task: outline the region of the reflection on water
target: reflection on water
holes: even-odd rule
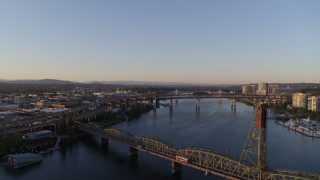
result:
[[[220,103],[218,99],[201,99],[200,109],[197,113],[195,106],[195,100],[180,100],[174,104],[173,111],[169,111],[169,106],[159,108],[155,111],[151,111],[134,120],[115,125],[115,127],[127,130],[136,136],[150,136],[167,141],[181,149],[190,147],[194,147],[213,150],[233,157],[239,159],[250,126],[254,116],[254,108],[240,103],[236,104],[236,111],[231,111],[230,101],[224,98]],[[181,177],[173,177],[171,174],[171,162],[155,157],[151,155],[139,152],[138,157],[129,157],[129,148],[120,144],[114,142],[110,142],[108,148],[104,147],[100,147],[99,138],[92,136],[88,136],[77,140],[69,146],[60,150],[47,155],[42,163],[32,166],[20,169],[11,169],[0,165],[0,179],[67,179],[178,179],[220,179],[212,176],[205,177],[202,172],[185,167],[183,167]],[[269,169],[290,169],[298,171],[317,172],[320,168],[320,139],[313,139],[294,132],[281,127],[269,120],[268,122],[267,143],[267,161]]]

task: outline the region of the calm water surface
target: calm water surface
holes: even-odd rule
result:
[[[190,147],[208,149],[223,153],[233,157],[239,159],[253,118],[254,112],[253,107],[238,103],[236,112],[232,112],[230,106],[230,101],[224,98],[221,104],[217,99],[201,99],[201,105],[200,112],[195,112],[195,100],[179,100],[174,106],[173,112],[170,112],[168,107],[160,107],[155,111],[151,111],[132,121],[115,125],[115,127],[129,131],[136,136],[150,136],[167,141],[172,144],[181,149]],[[49,180],[54,179],[76,180],[81,179],[174,179],[171,175],[171,162],[143,153],[139,153],[138,159],[133,159],[129,157],[129,148],[111,141],[108,151],[102,150],[99,145],[99,138],[92,136],[88,136],[75,141],[74,143],[67,147],[58,151],[49,154],[42,163],[29,167],[18,169],[11,169],[0,165],[0,179],[21,179],[26,180],[45,179]],[[289,169],[297,171],[304,171],[314,173],[320,172],[320,139],[313,139],[294,132],[277,125],[271,120],[268,121],[267,148],[267,161],[269,169]],[[202,172],[183,166],[181,179],[195,179],[199,180],[210,179],[220,179],[213,176],[205,177]]]

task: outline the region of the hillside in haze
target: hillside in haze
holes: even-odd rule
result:
[[[75,86],[79,85],[92,86],[90,85],[99,86],[122,86],[120,87],[127,86],[135,86],[140,87],[144,86],[163,87],[215,87],[241,87],[242,84],[220,84],[198,83],[194,83],[172,82],[165,82],[143,81],[133,81],[129,80],[121,81],[96,81],[78,82],[61,80],[53,79],[29,80],[6,80],[0,79],[0,83],[5,84],[38,85],[71,85]],[[290,87],[294,89],[302,89],[312,87],[317,87],[320,85],[316,83],[270,83],[279,85],[279,87]],[[256,83],[252,83],[250,84],[254,84]]]
[[[77,82],[69,81],[53,79],[30,80],[6,80],[0,79],[0,83],[24,84],[88,84],[103,85],[107,85],[132,86],[210,86],[214,85],[216,86],[221,84],[196,83],[192,83],[174,82],[163,82],[143,81],[133,81],[129,80],[123,81],[97,81]]]
[[[5,83],[24,84],[75,84],[75,82],[67,81],[52,79],[42,79],[40,80],[0,80],[0,82]]]

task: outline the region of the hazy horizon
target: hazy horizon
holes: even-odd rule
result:
[[[257,82],[237,83],[211,83],[191,82],[183,82],[163,81],[149,81],[129,80],[112,80],[108,81],[108,80],[97,81],[93,80],[89,81],[79,81],[69,80],[53,79],[49,78],[46,78],[42,79],[11,79],[13,80],[5,79],[0,79],[0,83],[2,81],[6,82],[6,81],[10,82],[15,81],[33,81],[50,80],[65,81],[75,83],[104,83],[129,84],[136,84],[134,83],[141,84],[160,84],[158,85],[165,84],[170,84],[175,85],[173,84],[182,85],[238,85],[253,84],[257,84],[262,82],[272,84],[292,84],[307,83],[311,83],[320,84],[320,83],[314,82],[271,82],[261,81]]]
[[[278,1],[274,0],[262,2],[250,1],[171,1],[167,0],[159,1],[83,1],[34,1],[9,1],[3,2],[0,8],[0,19],[2,23],[0,30],[0,79],[14,80],[29,79],[55,79],[78,82],[99,81],[138,81],[218,84],[242,84],[263,82],[276,83],[320,83],[320,54],[320,20],[320,1],[314,0],[307,1],[289,0]]]

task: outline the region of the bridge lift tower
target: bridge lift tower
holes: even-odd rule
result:
[[[251,165],[256,167],[261,179],[263,178],[262,176],[263,172],[265,172],[267,168],[266,164],[266,144],[267,122],[266,105],[260,103],[255,109],[255,117],[253,121],[248,135],[245,144],[244,148],[241,155],[240,162],[245,162]]]

